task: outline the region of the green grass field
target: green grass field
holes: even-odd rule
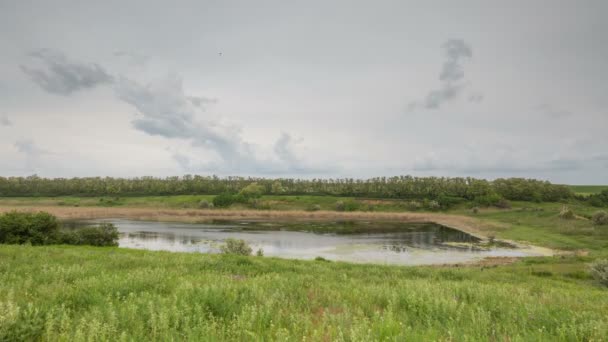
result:
[[[585,270],[586,258],[558,258],[528,259],[512,265],[494,268],[399,267],[265,258],[141,251],[114,248],[5,246],[0,246],[0,341],[31,339],[52,340],[265,340],[339,340],[360,341],[383,340],[501,340],[517,341],[602,340],[608,335],[608,291],[595,285]]]
[[[588,195],[600,193],[601,191],[606,190],[608,189],[608,185],[569,185],[570,189],[574,192],[579,195]]]
[[[487,224],[485,234],[567,251],[585,250],[584,257],[570,255],[523,259],[511,265],[458,267],[407,267],[277,259],[273,258],[158,252],[109,248],[55,246],[40,247],[0,245],[0,341],[29,340],[223,340],[259,341],[282,340],[335,341],[405,340],[512,341],[603,341],[608,335],[608,291],[591,279],[587,266],[594,260],[608,257],[608,226],[594,226],[588,217],[599,209],[574,200],[569,203],[544,203],[512,202],[512,209],[481,208],[475,215],[466,203],[452,208],[446,213],[474,217]],[[211,200],[212,196],[170,196],[110,199],[69,197],[55,198],[1,198],[0,206],[17,209],[23,206],[101,206],[161,208],[196,208],[201,200]],[[315,204],[332,211],[337,201],[358,201],[362,210],[385,211],[407,211],[407,201],[358,199],[318,196],[264,196],[262,200],[268,202],[276,210],[306,209]],[[571,220],[560,219],[559,211],[566,204],[578,217]],[[231,209],[238,210],[245,207],[237,205]]]

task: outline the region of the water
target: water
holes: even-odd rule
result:
[[[326,259],[360,263],[398,264],[410,265],[458,263],[472,261],[489,256],[526,256],[533,255],[530,251],[519,249],[500,247],[489,248],[479,245],[477,238],[460,231],[433,224],[383,223],[354,223],[350,222],[318,223],[276,223],[230,222],[198,224],[136,221],[112,219],[101,221],[114,223],[118,227],[120,234],[119,247],[183,252],[217,253],[226,238],[243,239],[256,251],[261,248],[265,256],[298,259],[313,259],[319,256]],[[292,231],[295,229],[302,230],[323,231],[332,230],[354,232],[368,232],[345,234]]]

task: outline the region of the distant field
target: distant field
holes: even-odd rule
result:
[[[608,185],[569,185],[570,189],[574,192],[579,195],[588,195],[600,193],[603,189],[604,190],[608,189]]]

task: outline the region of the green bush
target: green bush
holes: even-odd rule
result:
[[[493,205],[496,207],[502,209],[511,209],[511,203],[507,200],[503,198],[501,198],[498,202]]]
[[[306,210],[309,211],[317,211],[321,210],[321,206],[318,204],[311,204],[313,205],[309,205]]]
[[[93,227],[87,227],[71,230],[62,230],[56,217],[46,212],[31,213],[17,212],[15,211],[0,215],[0,243],[11,244],[23,244],[40,245],[59,244],[82,245],[105,246],[117,246],[119,236],[117,228],[112,224],[106,223]]]
[[[575,217],[575,213],[568,207],[564,205],[561,209],[559,214],[559,218],[568,220],[576,218]]]
[[[213,198],[213,205],[216,207],[221,208],[225,208],[229,207],[234,203],[236,202],[235,196],[229,193],[225,193],[218,195]]]
[[[346,206],[345,205],[344,201],[337,201],[335,204],[335,210],[338,211],[345,211]]]
[[[260,198],[262,195],[264,191],[264,187],[255,182],[248,185],[242,189],[238,194],[242,196],[246,199],[253,199]]]
[[[356,201],[350,200],[351,201],[346,201],[344,204],[344,211],[348,211],[350,212],[359,210],[360,206],[360,203]]]
[[[65,244],[76,245],[108,246],[118,246],[119,233],[117,228],[112,223],[103,223],[98,226],[78,228],[74,230],[61,232],[57,242]]]
[[[220,247],[221,251],[226,254],[232,254],[249,256],[252,252],[252,248],[248,245],[246,241],[229,238],[225,240],[225,244]]]
[[[492,194],[484,195],[475,197],[474,199],[474,203],[478,206],[483,207],[495,206],[497,204],[503,199],[500,195],[494,193]]]
[[[0,215],[0,243],[15,244],[21,244],[28,243],[34,245],[42,245],[55,243],[58,235],[60,226],[58,221],[55,216],[45,212],[31,213],[27,213],[14,211]]]
[[[209,202],[210,201],[205,200],[201,200],[198,205],[199,208],[202,209],[210,209],[214,207],[214,204]]]
[[[593,278],[599,283],[604,286],[608,287],[608,259],[604,259],[602,260],[598,260],[593,263],[590,268],[590,272]]]
[[[608,213],[605,211],[598,211],[600,212],[596,212],[592,217],[592,220],[595,225],[608,225]]]
[[[441,207],[441,208],[446,209],[447,209],[453,206],[461,203],[465,201],[465,199],[461,197],[452,196],[441,194],[443,195],[441,195],[437,197],[437,201]]]

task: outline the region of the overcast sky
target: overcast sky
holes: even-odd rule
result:
[[[608,184],[608,1],[288,1],[57,1],[0,0],[0,176],[38,175],[47,177],[209,174],[278,177],[364,177],[407,174],[423,176],[530,177],[575,184]]]

